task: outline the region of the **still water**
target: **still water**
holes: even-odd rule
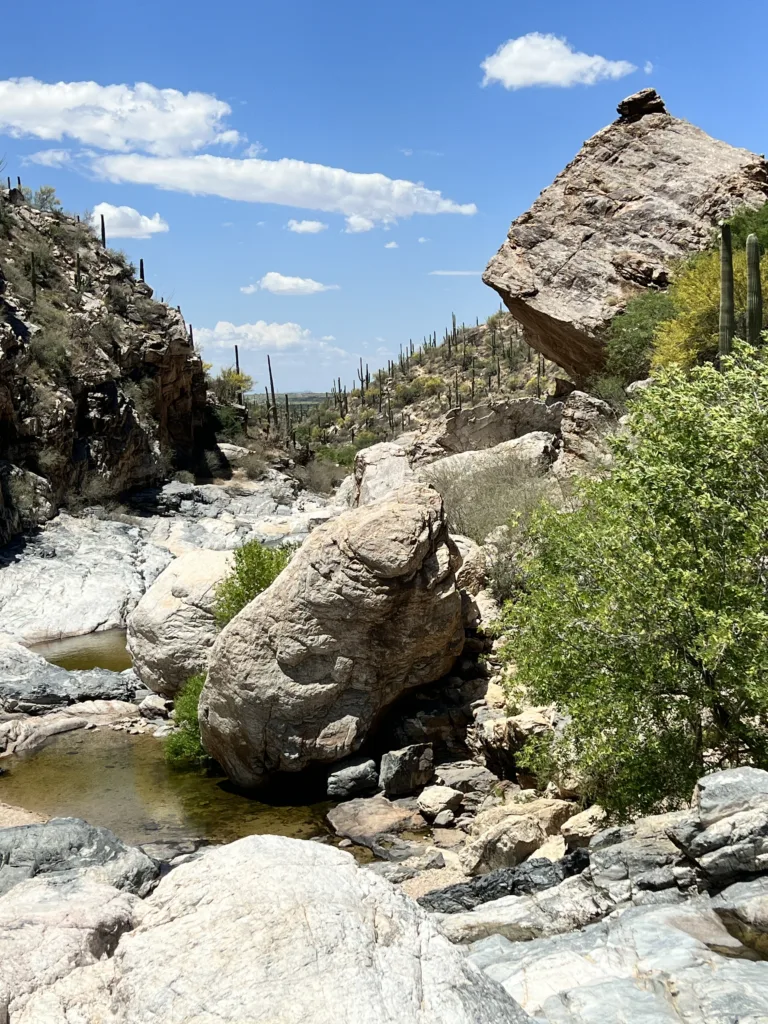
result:
[[[30,758],[10,758],[1,762],[5,772],[0,778],[0,800],[49,816],[74,816],[110,829],[128,843],[167,842],[190,838],[203,839],[220,844],[252,834],[269,833],[305,839],[328,832],[323,820],[331,802],[304,806],[284,806],[265,804],[232,790],[224,779],[193,772],[170,770],[163,757],[163,743],[153,736],[134,736],[108,730],[68,732]]]
[[[118,628],[37,644],[31,647],[33,651],[52,663],[71,671],[81,669],[85,670],[97,667],[119,672],[131,667],[131,659],[126,647],[126,631]]]

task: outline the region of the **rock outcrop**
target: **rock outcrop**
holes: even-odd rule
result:
[[[222,551],[198,551],[186,553],[174,560],[158,577],[129,616],[127,624],[127,644],[137,675],[146,686],[158,693],[173,697],[190,677],[206,669],[209,651],[218,633],[214,616],[214,605],[217,586],[227,574],[232,564],[232,555]]]
[[[62,1024],[73,1021],[156,1021],[170,1024],[229,1022],[244,1024],[278,1020],[283,1024],[506,1024],[521,1024],[528,1019],[513,1000],[446,941],[421,909],[372,872],[358,868],[350,855],[318,844],[268,836],[252,836],[206,853],[170,872],[144,904],[140,927],[121,936],[110,958],[76,969],[33,994],[13,1017],[14,1024]]]
[[[459,560],[447,532],[441,499],[435,490],[410,486],[386,501],[348,511],[312,533],[277,580],[227,624],[211,650],[208,678],[200,699],[201,733],[207,750],[239,785],[256,786],[273,772],[302,770],[312,762],[334,762],[358,749],[377,715],[404,691],[434,681],[447,672],[462,649],[464,640],[460,597],[453,574]]]
[[[763,157],[714,139],[689,122],[670,116],[653,90],[647,90],[619,104],[620,118],[588,140],[576,157],[523,215],[513,222],[506,241],[488,265],[483,280],[498,293],[511,313],[524,326],[527,342],[582,381],[601,368],[604,356],[600,333],[623,308],[627,301],[646,287],[665,288],[673,261],[708,246],[716,223],[743,205],[760,206],[768,200],[768,166]]]
[[[65,215],[39,210],[22,201],[13,203],[7,189],[0,190],[0,459],[49,480],[54,503],[75,494],[101,498],[162,480],[170,456],[182,464],[191,458],[201,438],[206,398],[204,371],[180,312],[152,298],[152,288],[135,278],[135,271],[119,253],[103,248],[89,226]],[[1,482],[0,545],[32,519],[50,517],[23,478],[11,476]]]

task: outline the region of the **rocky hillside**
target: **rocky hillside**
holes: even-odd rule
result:
[[[132,488],[160,482],[171,467],[187,465],[200,438],[206,396],[204,372],[180,312],[152,299],[153,289],[136,277],[135,269],[120,252],[104,248],[90,227],[71,216],[32,207],[19,189],[0,190],[0,542],[52,515],[60,504],[93,503]]]
[[[763,157],[718,141],[688,122],[669,115],[655,90],[647,89],[625,100],[618,106],[619,118],[587,141],[581,151],[527,211],[512,223],[508,237],[485,271],[484,282],[497,291],[514,317],[524,326],[526,341],[582,381],[601,369],[604,356],[601,332],[628,300],[646,288],[665,288],[674,261],[708,246],[714,225],[743,206],[761,207],[768,198],[768,165]]]

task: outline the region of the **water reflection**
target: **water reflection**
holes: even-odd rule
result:
[[[31,647],[33,651],[52,663],[71,671],[81,669],[85,670],[98,667],[118,672],[130,668],[132,663],[126,647],[126,631],[122,629],[111,629],[38,644]]]

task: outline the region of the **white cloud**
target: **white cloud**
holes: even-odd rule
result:
[[[318,220],[300,220],[290,219],[286,226],[291,232],[302,234],[315,234],[327,229],[328,225]]]
[[[257,141],[251,144],[244,150],[243,155],[246,158],[255,158],[267,152],[267,148]]]
[[[423,236],[418,238],[418,243],[423,244],[428,243],[429,239],[426,237],[424,237]]]
[[[387,243],[386,243],[384,247],[386,249],[396,249],[400,247],[396,241],[391,241]]]
[[[331,342],[336,340],[335,336],[331,335],[324,335],[326,336],[322,336],[321,340],[325,342]]]
[[[136,149],[161,156],[199,150],[211,144],[233,144],[240,140],[239,132],[225,128],[223,121],[231,112],[229,105],[208,94],[197,92],[183,93],[174,89],[159,89],[147,83],[102,86],[94,81],[49,84],[27,77],[0,81],[0,131],[15,137],[31,136],[47,140],[61,140],[67,136],[85,145],[107,150],[125,152]]]
[[[371,230],[375,223],[418,214],[436,214],[449,213],[471,215],[478,211],[474,204],[458,204],[417,183],[391,179],[379,173],[362,173],[289,159],[271,161],[256,159],[246,160],[203,154],[190,157],[165,158],[149,157],[138,154],[95,156],[90,165],[94,172],[112,181],[154,185],[161,188],[257,203],[268,203],[340,213],[347,217],[347,232]]]
[[[245,286],[240,289],[244,294],[252,294],[261,289],[279,295],[306,295],[339,289],[339,285],[326,285],[312,279],[293,276],[286,276],[276,272],[269,272],[256,283]]]
[[[651,61],[647,61],[644,66],[644,73],[648,75],[652,74],[654,70],[654,66]]]
[[[553,86],[568,87],[578,84],[591,85],[603,79],[619,79],[637,70],[633,64],[623,60],[615,61],[599,56],[575,51],[565,38],[560,38],[552,34],[534,32],[505,42],[497,51],[482,62],[481,67],[485,73],[483,85],[499,81],[505,88],[513,90],[530,86]]]
[[[413,154],[413,149],[407,148],[401,148],[400,150],[401,154],[407,157],[411,157]]]
[[[71,159],[71,155],[69,151],[61,149],[47,149],[29,155],[26,160],[43,166],[52,167],[62,167],[69,163]]]
[[[107,238],[131,238],[142,239],[149,238],[154,234],[168,232],[170,226],[156,212],[151,218],[128,206],[117,206],[107,203],[100,203],[95,206],[92,215],[91,222],[96,231],[100,230],[100,216],[104,216]]]
[[[364,216],[354,214],[346,218],[346,224],[345,233],[360,233],[367,232],[375,228],[376,222]]]
[[[231,348],[237,343],[241,351],[268,351],[319,350],[327,354],[346,355],[343,350],[329,346],[326,339],[317,341],[310,331],[293,322],[281,323],[260,321],[238,325],[225,321],[219,321],[214,328],[195,328],[195,339],[202,349],[212,351]]]
[[[478,276],[482,273],[481,271],[461,270],[435,270],[430,272],[429,271],[429,276]]]

